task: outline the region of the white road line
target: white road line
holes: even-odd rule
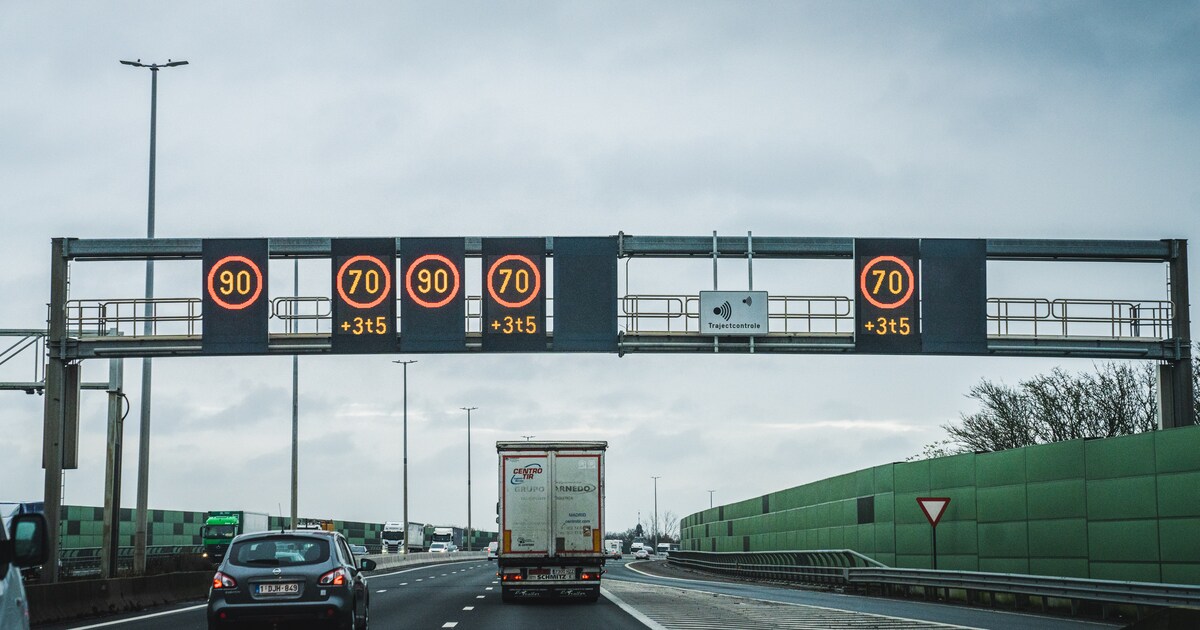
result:
[[[612,593],[605,587],[601,587],[600,591],[603,596],[608,599],[645,626],[653,630],[667,630],[667,628],[651,619],[636,609],[630,606],[618,597]]]
[[[479,595],[475,597],[478,599],[483,599],[486,597],[483,595]]]
[[[440,627],[445,628],[453,628],[457,626],[458,622],[446,622]]]
[[[110,626],[127,623],[140,620],[175,614],[207,607],[206,603],[169,611],[159,612],[115,621],[105,622],[87,626],[76,627],[74,630],[85,630]]]
[[[376,591],[378,593],[386,593],[387,591],[387,589],[381,589]]]
[[[462,609],[465,611],[472,611],[474,610],[474,606],[467,606]]]
[[[490,587],[485,587],[486,592],[487,591],[489,591],[493,590],[494,587],[492,587],[488,586]]]
[[[404,582],[406,583],[401,583],[400,586],[406,586],[410,583]]]

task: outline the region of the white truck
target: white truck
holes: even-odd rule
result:
[[[623,540],[619,539],[606,539],[604,542],[605,555],[609,558],[614,559],[621,559],[622,557]]]
[[[408,536],[405,535],[403,522],[385,522],[381,535],[381,553],[405,553],[405,549],[409,552],[424,552],[427,548],[424,534],[425,528],[423,523],[408,522]]]
[[[573,598],[595,602],[598,598],[605,559],[604,540],[604,457],[607,441],[518,442],[497,442],[499,465],[499,547],[497,561],[503,602],[540,598]]]

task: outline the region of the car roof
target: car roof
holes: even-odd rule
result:
[[[240,535],[235,538],[235,542],[240,542],[261,539],[283,536],[299,538],[318,538],[329,539],[342,537],[341,532],[332,532],[324,530],[272,530],[272,531],[249,533]]]

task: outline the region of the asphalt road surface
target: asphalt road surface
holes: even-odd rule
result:
[[[373,573],[368,582],[371,592],[370,625],[377,630],[453,628],[457,630],[513,629],[544,630],[638,630],[748,629],[845,629],[870,628],[915,629],[952,628],[1090,630],[1120,627],[1115,625],[915,601],[855,596],[783,586],[716,581],[665,569],[662,560],[611,562],[608,567],[601,599],[597,603],[562,602],[502,604],[494,561],[472,560]],[[44,627],[48,629],[175,630],[206,630],[204,602],[193,602],[169,608]]]

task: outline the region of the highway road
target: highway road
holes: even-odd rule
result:
[[[371,591],[370,626],[379,629],[438,629],[475,630],[520,628],[589,630],[739,628],[865,628],[926,629],[956,627],[1000,629],[1116,629],[1117,625],[1026,615],[920,602],[849,596],[776,586],[704,581],[688,581],[654,576],[641,571],[655,561],[620,561],[610,564],[603,596],[598,603],[501,603],[494,561],[472,560],[373,573],[369,580]],[[52,629],[170,630],[202,630],[206,627],[203,601],[155,611],[44,627]]]

